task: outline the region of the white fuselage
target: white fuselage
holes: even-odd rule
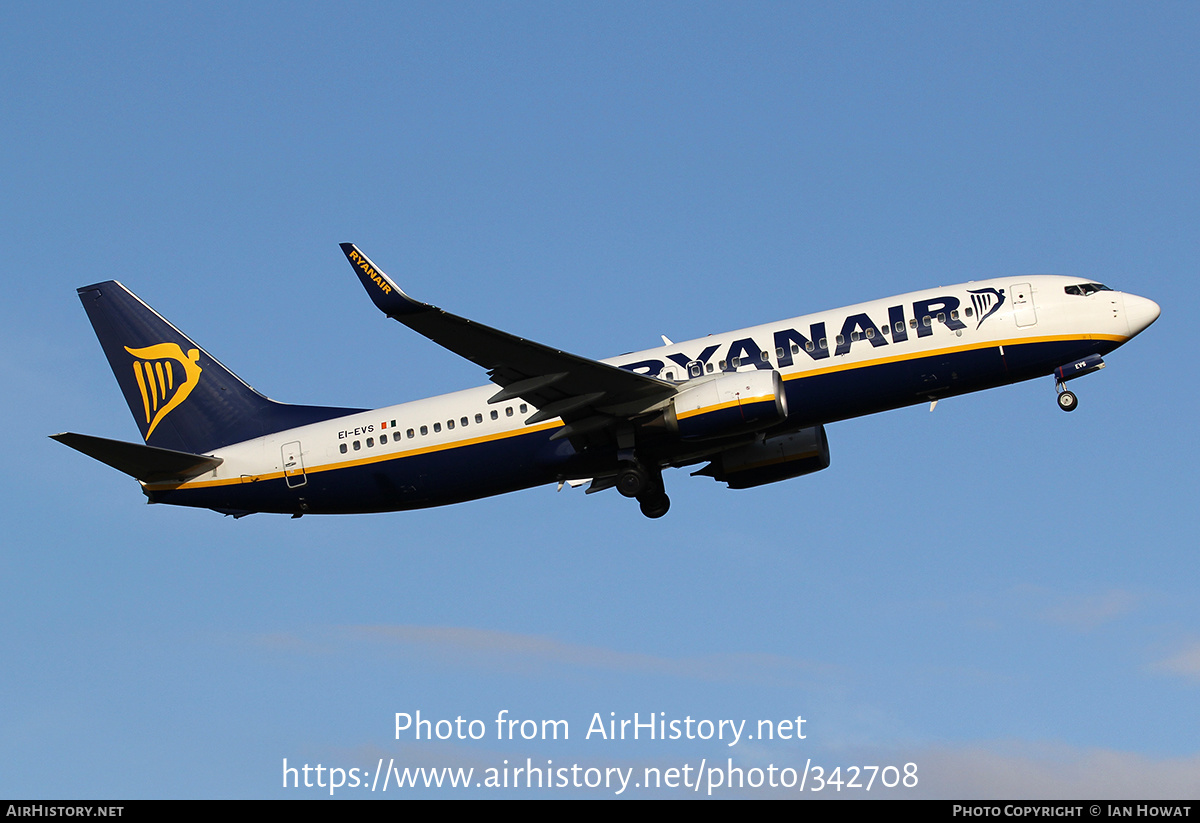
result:
[[[740,371],[777,370],[788,390],[789,419],[774,430],[809,426],[1044,375],[1073,358],[1092,353],[1107,353],[1137,334],[1158,316],[1158,306],[1146,299],[1106,289],[1080,295],[1067,292],[1080,278],[1028,276],[975,282],[907,294],[627,354],[603,362],[682,385]],[[226,446],[213,453],[224,461],[210,472],[183,483],[146,484],[152,500],[235,509],[248,493],[248,510],[292,511],[291,497],[311,511],[371,511],[418,507],[489,495],[542,482],[588,475],[565,439],[551,443],[548,437],[564,423],[558,418],[529,425],[524,422],[536,409],[519,399],[488,404],[497,387],[489,385],[333,419]],[[664,451],[663,466],[696,461],[696,447],[690,446],[676,459]]]

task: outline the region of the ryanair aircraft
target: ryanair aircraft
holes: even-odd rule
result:
[[[257,512],[301,514],[397,511],[460,502],[548,483],[588,485],[588,493],[612,488],[638,501],[644,516],[658,518],[669,510],[662,469],[702,465],[695,473],[741,490],[818,471],[830,465],[826,423],[1053,374],[1060,409],[1073,411],[1078,400],[1065,382],[1105,367],[1102,357],[1144,330],[1160,316],[1157,303],[1086,280],[1057,276],[1022,276],[939,288],[688,341],[598,362],[502,332],[412,299],[351,243],[341,247],[374,303],[386,315],[483,368],[494,385],[374,410],[282,404],[261,395],[115,280],[79,288],[78,293],[146,443],[142,445],[67,432],[52,437],[137,479],[150,502],[202,507],[238,517]]]

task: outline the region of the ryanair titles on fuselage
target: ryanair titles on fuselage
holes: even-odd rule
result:
[[[849,354],[854,343],[867,344],[874,348],[907,342],[912,331],[918,339],[933,336],[933,323],[940,323],[950,330],[960,332],[968,327],[959,317],[960,299],[954,296],[939,296],[914,301],[907,315],[902,304],[886,308],[888,322],[881,327],[864,311],[844,317],[831,348],[826,320],[811,323],[806,334],[794,328],[774,330],[771,349],[764,348],[754,337],[744,337],[732,341],[715,363],[716,370],[732,372],[741,367],[753,365],[758,369],[786,368],[795,364],[795,354],[802,352],[814,361]],[[709,366],[722,344],[707,345],[693,357],[682,352],[666,355],[667,360],[677,364],[686,376],[689,368],[695,364],[705,373],[713,371]],[[670,366],[665,360],[647,359],[620,365],[624,369],[656,377]],[[979,324],[994,314],[1005,301],[1003,289],[986,288],[977,291],[987,296],[989,312],[980,316]],[[966,316],[971,317],[976,311],[968,307]]]

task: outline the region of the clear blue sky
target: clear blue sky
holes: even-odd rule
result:
[[[0,797],[306,797],[323,790],[282,790],[282,766],[468,766],[684,767],[732,759],[741,768],[918,764],[919,786],[902,797],[1198,796],[1200,783],[1200,608],[1197,597],[1196,355],[1183,332],[1197,315],[1200,199],[1200,6],[1184,3],[473,4],[11,3],[0,5],[0,243],[6,292],[0,314],[6,467],[0,475]],[[1076,274],[1159,301],[1163,318],[1077,386],[1079,411],[1058,412],[1050,379],[829,426],[833,465],[823,473],[745,492],[670,471],[671,514],[652,523],[620,496],[546,487],[443,509],[375,516],[229,519],[209,512],[147,506],[133,481],[46,438],[64,429],[135,441],[137,431],[74,293],[77,286],[116,277],[267,395],[294,402],[376,407],[485,383],[481,370],[381,316],[367,300],[336,246],[352,240],[417,298],[578,354],[599,357],[927,287],[1013,273]],[[805,718],[805,741],[585,741],[594,713],[722,720]],[[481,742],[395,740],[395,712],[489,722]],[[519,719],[567,719],[570,741],[496,741],[493,721],[500,709]]]

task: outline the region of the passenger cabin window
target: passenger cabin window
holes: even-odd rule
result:
[[[463,416],[460,420],[460,425],[464,427],[465,427],[469,424],[469,420],[468,417]]]
[[[696,361],[689,365],[689,372],[692,377],[700,377],[703,373],[703,368],[700,362]]]
[[[415,434],[414,429],[410,428],[408,428],[406,433],[408,438],[410,439],[414,438]]]
[[[519,405],[519,409],[520,413],[524,414],[526,413],[528,408],[527,404],[523,403]]]
[[[385,434],[381,434],[380,437],[380,444],[386,444],[388,441],[388,436]]]
[[[475,416],[475,421],[477,424],[483,422],[483,417],[481,413],[477,413]]]
[[[497,410],[493,409],[492,411],[491,409],[490,416],[491,420],[497,420],[499,415]]]
[[[506,407],[505,411],[506,415],[506,416],[510,417],[513,416],[513,411],[512,407]]]
[[[374,438],[367,438],[366,443],[366,447],[370,448],[374,447]]]
[[[455,423],[453,419],[447,421],[447,429],[449,430],[453,430],[455,426]]]
[[[433,427],[434,432],[437,433],[441,432],[441,423],[439,422],[440,423],[435,423]]]
[[[361,442],[357,440],[353,441],[353,449],[357,451],[357,450],[361,450]]]
[[[967,307],[965,310],[965,316],[969,318],[973,316],[974,312],[972,307]]]
[[[340,453],[344,454],[347,453],[348,449],[347,444],[343,443],[339,446]]]
[[[424,425],[423,424],[420,428],[420,432],[422,436],[424,436],[428,435],[428,426]]]

